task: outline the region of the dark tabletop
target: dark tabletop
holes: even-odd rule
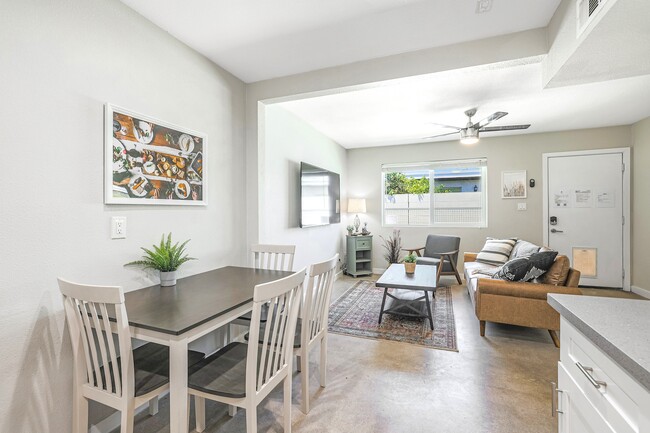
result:
[[[415,273],[411,274],[406,274],[404,264],[392,264],[382,275],[376,282],[376,287],[402,289],[435,291],[436,287],[436,275],[437,267],[428,265],[416,265]]]
[[[153,286],[125,293],[125,303],[130,325],[174,335],[179,335],[245,304],[252,302],[255,285],[273,281],[293,274],[292,272],[267,270],[230,266],[179,279],[176,286],[169,287]]]

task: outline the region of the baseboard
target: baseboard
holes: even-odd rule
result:
[[[338,271],[335,275],[335,279],[334,279],[335,281],[339,279],[343,274],[343,271],[342,270]]]
[[[375,274],[379,274],[379,275],[383,274],[386,270],[388,268],[372,268],[372,273]]]
[[[632,285],[631,287],[631,291],[634,293],[646,298],[650,299],[650,290],[646,289],[636,286]]]

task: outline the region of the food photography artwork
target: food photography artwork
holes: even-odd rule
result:
[[[526,173],[525,169],[520,171],[502,171],[502,198],[527,198]]]
[[[106,132],[105,203],[110,204],[151,204],[174,205],[206,205],[206,162],[207,136],[142,115],[106,104]]]

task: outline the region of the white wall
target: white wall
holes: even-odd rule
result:
[[[461,235],[461,256],[458,263],[462,263],[462,253],[468,251],[479,251],[487,236],[500,237],[515,236],[541,245],[543,233],[542,208],[542,153],[601,148],[626,147],[632,145],[630,126],[608,128],[490,138],[484,136],[476,146],[463,146],[457,141],[397,146],[354,149],[348,151],[348,195],[366,197],[368,212],[361,221],[369,221],[369,229],[375,235],[373,239],[373,268],[386,268],[386,263],[383,257],[382,241],[378,234],[386,237],[391,234],[392,228],[381,228],[381,164],[484,157],[488,158],[488,228],[440,228],[408,227],[400,229],[404,246],[423,246],[428,233]],[[527,199],[500,199],[501,170],[527,170],[527,177],[536,179],[536,188],[528,188]],[[527,211],[517,211],[518,202],[527,203]]]
[[[247,211],[245,216],[247,225],[247,244],[256,243],[259,239],[259,220],[261,216],[258,197],[262,179],[258,177],[264,165],[259,156],[264,153],[263,136],[263,115],[265,104],[298,98],[332,93],[370,86],[382,85],[383,81],[474,66],[506,62],[516,63],[541,61],[541,57],[547,53],[547,36],[545,28],[527,31],[443,47],[439,47],[359,62],[250,84],[246,86],[246,166],[247,180],[246,189]]]
[[[263,168],[261,172],[259,242],[264,243],[293,244],[297,245],[294,269],[299,269],[312,263],[325,260],[340,252],[344,236],[345,214],[342,214],[341,223],[324,226],[304,228],[299,228],[299,170],[301,161],[338,173],[341,177],[341,200],[344,202],[346,178],[346,150],[342,147],[278,105],[267,105],[265,111],[265,115]]]
[[[124,263],[139,257],[139,248],[157,241],[162,233],[172,231],[176,239],[192,238],[188,251],[199,260],[182,267],[182,274],[191,274],[226,264],[243,264],[245,260],[245,222],[240,216],[245,212],[244,117],[244,84],[116,0],[74,0],[53,2],[28,0],[2,2],[0,9],[0,58],[3,62],[0,83],[0,145],[2,162],[0,172],[0,269],[0,431],[16,433],[70,432],[72,370],[71,349],[56,280],[57,275],[87,283],[123,285],[128,290],[148,284],[143,271],[122,268]],[[103,205],[103,105],[106,101],[208,134],[209,139],[210,203],[208,207],[112,206]],[[128,217],[128,239],[109,240],[109,221],[114,214]]]
[[[632,255],[632,285],[650,291],[650,274],[648,267],[647,251],[650,244],[650,200],[648,189],[650,185],[650,171],[647,166],[650,161],[650,118],[646,118],[632,126],[632,138],[633,142],[632,161],[633,170],[632,175]]]

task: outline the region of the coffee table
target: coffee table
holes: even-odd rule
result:
[[[435,298],[437,275],[437,267],[429,265],[416,265],[415,273],[407,275],[403,264],[392,264],[376,282],[376,286],[384,288],[384,292],[378,321],[380,325],[384,313],[429,319],[431,329],[434,330],[432,314],[428,293],[431,292],[433,298]],[[390,294],[387,289],[395,289]]]

